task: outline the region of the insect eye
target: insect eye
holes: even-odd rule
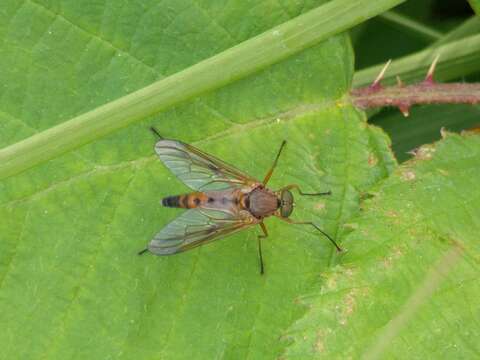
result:
[[[281,207],[280,212],[282,217],[289,217],[291,214],[293,210],[293,196],[290,191],[286,190],[282,192],[281,197]]]
[[[281,208],[281,216],[285,218],[290,216],[293,210],[293,208],[292,204],[283,204]]]
[[[292,204],[293,202],[293,196],[291,192],[287,190],[283,190],[281,196],[282,203],[288,203]]]

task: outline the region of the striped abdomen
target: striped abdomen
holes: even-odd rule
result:
[[[211,209],[236,213],[239,210],[248,210],[248,194],[243,194],[238,188],[233,190],[222,190],[203,192],[193,192],[188,194],[165,197],[162,201],[162,205],[168,207],[186,208],[189,209],[200,207],[207,209]]]
[[[162,205],[166,207],[183,208],[192,209],[190,208],[195,208],[208,201],[208,197],[205,193],[199,192],[196,192],[188,194],[171,196],[166,197],[162,199]]]

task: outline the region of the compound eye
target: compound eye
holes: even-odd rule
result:
[[[282,217],[286,217],[285,218],[290,216],[293,210],[293,196],[290,191],[286,190],[282,192],[281,197],[281,207],[280,212]]]

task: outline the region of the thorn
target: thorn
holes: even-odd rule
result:
[[[377,77],[374,81],[370,86],[370,88],[375,89],[380,89],[381,87],[380,83],[383,78],[385,73],[392,61],[391,58],[385,65]]]
[[[444,127],[441,127],[440,132],[442,139],[444,139],[449,135],[449,131]]]
[[[409,112],[410,106],[407,104],[403,104],[398,106],[399,110],[401,111],[404,116],[404,117],[408,117],[409,116]]]
[[[435,83],[434,82],[434,74],[438,60],[439,60],[440,55],[438,54],[435,58],[430,67],[425,78],[424,83],[431,84]]]
[[[397,84],[399,87],[403,87],[404,85],[403,81],[401,80],[400,76],[396,75],[398,76],[396,76]]]
[[[409,154],[415,156],[417,155],[419,151],[419,147],[417,147],[407,152],[407,154]]]

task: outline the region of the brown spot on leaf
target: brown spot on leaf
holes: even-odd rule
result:
[[[386,213],[387,216],[390,217],[398,217],[398,213],[392,210],[388,210]]]
[[[319,202],[314,205],[314,209],[320,211],[324,210],[326,206],[324,202]]]
[[[416,159],[421,160],[427,160],[431,159],[436,150],[435,146],[431,145],[425,145],[416,149],[411,152],[415,157]]]
[[[347,323],[348,318],[352,315],[355,309],[356,305],[356,298],[358,291],[357,289],[352,289],[351,291],[347,293],[347,294],[342,301],[343,306],[341,311],[339,323],[342,325],[346,325]]]
[[[352,277],[354,274],[354,272],[352,268],[346,268],[344,273],[349,277]]]
[[[401,176],[403,180],[407,181],[411,181],[415,180],[416,176],[413,170],[405,170],[402,174]]]
[[[359,227],[358,223],[346,223],[341,226],[346,229],[357,230]]]
[[[478,125],[475,126],[471,128],[467,129],[461,131],[461,135],[464,136],[479,135],[480,133],[480,126]]]
[[[378,159],[376,155],[374,153],[370,153],[368,160],[368,163],[370,167],[374,167],[378,163]]]
[[[402,250],[401,249],[399,246],[396,246],[391,249],[389,254],[383,259],[383,266],[388,269],[392,267],[394,262],[400,258],[403,254]]]
[[[437,171],[444,176],[448,176],[449,174],[450,173],[446,170],[444,169],[438,169]]]
[[[336,276],[331,276],[327,279],[326,283],[326,287],[328,290],[332,290],[336,289],[337,285],[337,283]]]
[[[403,254],[403,252],[401,248],[400,247],[396,247],[392,250],[394,250],[394,254],[395,258],[400,258]]]
[[[393,210],[387,210],[385,213],[385,214],[393,224],[397,225],[401,224],[402,221],[398,213]]]
[[[315,350],[320,353],[324,352],[325,348],[324,339],[325,335],[323,330],[319,330],[316,335]]]
[[[346,325],[348,321],[348,318],[352,316],[356,309],[359,298],[368,296],[368,289],[365,287],[361,288],[356,288],[349,291],[342,300],[341,305],[341,309],[339,317],[339,323],[342,325]]]
[[[452,133],[450,132],[443,127],[441,127],[440,132],[442,139],[444,139]]]

